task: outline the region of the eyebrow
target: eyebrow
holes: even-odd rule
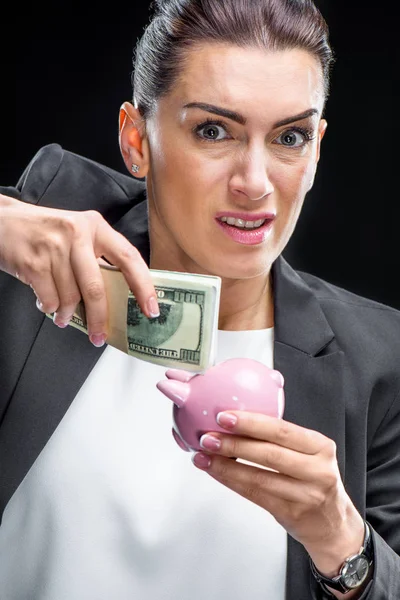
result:
[[[198,108],[207,112],[215,114],[232,120],[242,125],[247,124],[247,119],[239,113],[220,107],[211,104],[200,102],[192,102],[184,105],[184,108]],[[315,108],[311,108],[299,114],[286,118],[275,123],[273,127],[276,128],[301,120],[308,118],[320,112]]]

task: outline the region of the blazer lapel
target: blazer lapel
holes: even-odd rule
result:
[[[343,352],[339,349],[332,330],[326,319],[316,296],[300,276],[281,257],[274,263],[273,274],[275,320],[274,367],[283,374],[285,381],[285,419],[298,425],[319,431],[336,442],[339,467],[344,480],[345,450],[345,385],[344,381],[345,359]],[[287,600],[310,600],[310,588],[316,587],[309,569],[308,556],[303,546],[288,535],[288,553],[286,595]]]

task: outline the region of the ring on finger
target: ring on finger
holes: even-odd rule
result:
[[[37,307],[39,311],[43,312],[43,305],[41,301],[37,297],[36,303],[36,307]]]

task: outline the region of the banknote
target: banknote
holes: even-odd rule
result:
[[[196,372],[200,372],[215,364],[221,282],[220,277],[198,274],[167,271],[150,269],[160,310],[160,316],[149,320],[143,312],[121,272],[116,267],[101,265],[108,300],[109,316],[107,343],[136,358],[168,367],[173,367]],[[86,314],[83,302],[80,302],[69,324],[87,334]]]

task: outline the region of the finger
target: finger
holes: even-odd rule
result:
[[[150,318],[159,317],[159,308],[157,300],[157,296],[149,269],[139,252],[126,238],[111,228],[105,221],[101,221],[96,232],[96,238],[100,240],[100,254],[121,270],[143,313]]]
[[[165,373],[166,377],[169,379],[173,379],[185,383],[189,381],[196,375],[196,373],[192,373],[184,370],[178,369],[168,369]]]
[[[91,245],[76,245],[72,246],[70,259],[72,269],[85,306],[86,319],[89,337],[93,344],[97,346],[102,346],[107,338],[108,328],[108,307],[107,300],[103,278],[101,274],[100,267],[93,252]]]
[[[69,322],[76,309],[77,306],[81,299],[81,294],[72,269],[69,254],[65,259],[57,258],[53,258],[53,277],[58,292],[59,300],[59,305],[53,320],[56,325],[60,327],[65,327]]]
[[[60,302],[56,285],[53,278],[52,272],[50,270],[42,274],[30,276],[30,285],[37,299],[36,301],[36,305],[39,310],[44,313],[51,314],[57,311]]]
[[[205,450],[229,458],[234,457],[264,467],[278,471],[283,474],[299,480],[313,480],[315,469],[314,465],[316,458],[312,456],[305,454],[268,442],[255,440],[234,435],[220,435],[215,433],[211,434],[204,434],[200,439],[200,445]],[[215,443],[216,439],[220,444],[218,449]]]
[[[217,420],[218,424],[237,435],[247,436],[255,439],[268,441],[287,448],[306,454],[317,454],[327,442],[328,438],[316,431],[299,426],[286,420],[272,417],[263,414],[246,411],[229,411],[217,414]],[[234,415],[238,421],[234,424],[228,422],[227,415]]]
[[[254,484],[254,478],[251,480],[240,480],[226,479],[210,474],[210,476],[238,494],[265,509],[275,517],[280,516],[286,517],[294,512],[293,508],[297,506],[299,511],[303,508],[305,512],[313,507],[317,507],[321,500],[321,492],[306,483],[295,480],[286,479],[282,476],[274,473],[274,477],[267,477],[264,473],[263,478],[262,485]]]
[[[293,502],[303,502],[306,497],[306,491],[309,485],[290,478],[284,475],[250,465],[220,457],[206,455],[202,453],[195,453],[192,459],[194,464],[201,470],[205,470],[209,475],[239,494],[267,509],[278,499]],[[205,466],[207,457],[209,461],[209,467]]]

